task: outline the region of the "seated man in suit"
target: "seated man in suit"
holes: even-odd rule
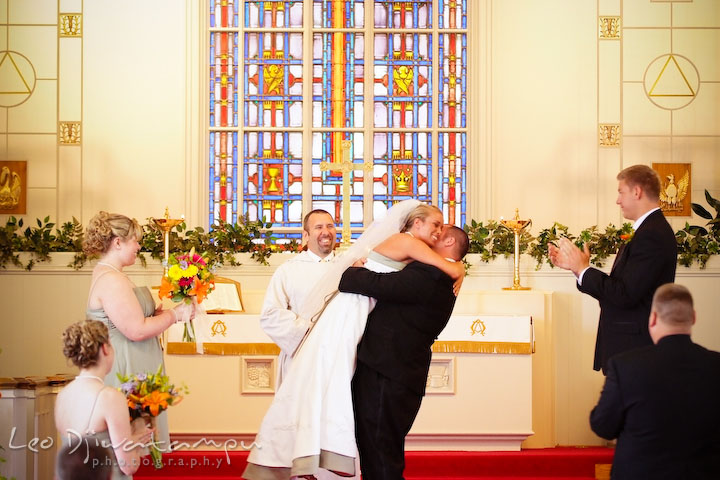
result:
[[[377,304],[369,316],[364,334],[358,346],[357,366],[352,382],[353,409],[355,414],[355,431],[363,477],[370,480],[403,478],[405,437],[409,431],[419,410],[424,394],[431,357],[431,346],[448,322],[454,306],[453,279],[434,266],[412,261],[402,270],[392,273],[375,273],[363,268],[350,268],[344,273],[339,286],[340,291],[360,294],[376,298]],[[460,261],[467,252],[469,243],[467,234],[458,227],[445,225],[433,250],[449,260]]]
[[[658,288],[654,296],[649,321],[649,331],[655,345],[640,348],[616,355],[609,360],[606,381],[599,402],[590,415],[591,427],[596,434],[607,439],[618,438],[611,476],[612,480],[633,479],[720,479],[720,353],[706,349],[692,342],[690,336],[695,320],[692,296],[685,287],[675,284],[666,284]]]

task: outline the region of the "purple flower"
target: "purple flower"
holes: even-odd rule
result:
[[[180,262],[179,263],[180,268],[184,270],[188,268],[188,262],[185,260],[184,260]]]
[[[141,382],[147,380],[147,374],[145,373],[141,373],[136,376],[137,380]]]
[[[136,385],[134,381],[131,380],[122,384],[121,384],[120,388],[123,393],[127,394],[132,392],[136,389]]]

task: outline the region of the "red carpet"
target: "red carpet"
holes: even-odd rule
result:
[[[559,447],[550,449],[533,449],[515,452],[407,452],[405,477],[409,480],[455,479],[460,480],[529,480],[534,479],[595,480],[595,464],[612,464],[613,449],[597,447],[587,448]],[[135,480],[195,480],[204,479],[221,480],[238,479],[246,466],[247,452],[230,452],[228,464],[225,452],[209,451],[182,451],[164,455],[165,467],[159,471],[148,465],[142,467],[134,476]]]

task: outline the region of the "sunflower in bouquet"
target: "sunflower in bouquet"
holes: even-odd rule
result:
[[[155,373],[146,373],[122,375],[118,372],[117,376],[121,383],[119,389],[126,397],[131,419],[156,417],[170,406],[178,404],[183,398],[182,394],[188,394],[187,386],[176,387],[170,383],[169,377],[163,374],[161,365]],[[162,468],[162,454],[154,440],[150,446],[150,452],[155,468]]]
[[[193,247],[188,254],[170,254],[166,265],[166,274],[162,279],[159,294],[159,298],[168,298],[175,302],[195,303],[200,304],[215,287],[213,270],[209,267],[205,254],[197,254]],[[195,337],[194,327],[191,322],[186,321],[184,326],[183,341],[194,341]]]

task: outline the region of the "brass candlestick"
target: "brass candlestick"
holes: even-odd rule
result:
[[[512,287],[504,287],[503,290],[529,290],[532,288],[521,286],[520,281],[519,269],[520,257],[520,234],[533,223],[531,220],[521,220],[519,216],[519,209],[516,209],[516,213],[514,219],[510,220],[504,220],[501,218],[500,223],[514,233],[514,275]]]
[[[164,237],[164,258],[167,264],[169,256],[169,233],[171,230],[173,228],[184,221],[184,216],[179,219],[171,219],[169,213],[168,207],[166,207],[165,212],[164,218],[152,218],[153,222],[163,231]],[[163,275],[167,274],[168,267],[165,265]]]

